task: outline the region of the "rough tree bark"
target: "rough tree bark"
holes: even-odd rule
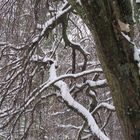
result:
[[[129,36],[131,36],[131,40],[133,37],[133,20],[132,15],[133,17],[131,2],[130,0],[81,0],[81,2],[74,0],[69,0],[69,1],[77,12],[83,19],[93,35],[96,42],[98,56],[100,60],[107,79],[109,84],[117,114],[121,124],[125,140],[138,140],[140,136],[140,77],[138,68],[137,63],[134,59],[134,45],[129,41],[126,38],[122,31],[126,31]],[[128,28],[128,24],[132,25],[131,26],[131,31],[123,30],[120,26],[118,21],[122,21]]]
[[[139,23],[140,10],[139,11],[140,7],[140,1],[138,0],[134,0],[133,3],[133,7],[132,8],[134,12],[135,21],[137,25],[139,32],[140,30],[140,21]],[[132,1],[133,0],[131,0],[131,1]]]

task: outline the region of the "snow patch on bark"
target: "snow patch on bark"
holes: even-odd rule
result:
[[[135,44],[134,47],[134,60],[138,61],[137,62],[137,63],[139,70],[139,75],[140,73],[140,49],[137,48]]]

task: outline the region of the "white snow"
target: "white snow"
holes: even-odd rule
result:
[[[2,118],[6,116],[7,116],[13,112],[13,110],[6,111],[9,109],[4,109],[0,111],[0,118]]]
[[[33,38],[32,43],[34,43],[38,41],[39,37],[40,36],[35,36],[37,37]]]
[[[92,112],[93,113],[99,109],[100,108],[105,108],[109,110],[115,111],[115,107],[113,105],[103,102],[98,105],[96,107]]]
[[[140,49],[138,48],[137,47],[135,43],[136,42],[131,41],[130,37],[127,35],[126,35],[122,32],[121,32],[124,37],[132,44],[134,45],[134,60],[138,62],[137,63],[139,70],[139,75],[140,73]]]
[[[44,28],[44,25],[38,23],[37,26],[38,29],[40,29]]]
[[[139,70],[139,75],[140,73],[140,49],[137,48],[135,44],[134,47],[134,60],[138,61],[137,62],[137,63]]]
[[[81,50],[84,54],[89,55],[91,54],[85,50],[79,43],[76,43],[70,40],[70,42],[74,45],[78,47],[76,48],[80,51]]]
[[[95,96],[96,97],[95,91],[94,93],[91,89],[89,92],[89,93],[91,96]]]
[[[46,21],[44,25],[42,27],[43,29],[40,34],[38,34],[34,39],[33,37],[32,43],[39,42],[41,40],[48,28],[50,28],[50,27],[53,23],[54,22],[61,16],[67,12],[71,9],[71,6],[69,6],[69,7],[65,9],[66,10],[60,10],[57,14],[56,12],[56,16],[51,18],[50,20]],[[62,9],[64,8],[63,7],[67,4],[65,3],[62,7]],[[41,25],[38,25],[38,27],[41,27]]]
[[[48,140],[48,137],[46,136],[43,137]]]
[[[56,113],[52,113],[51,116],[61,115],[67,113],[65,112],[54,112]]]
[[[50,60],[47,55],[43,58],[43,62],[48,62],[46,61]]]
[[[91,80],[87,80],[86,83],[87,83],[92,87],[100,86],[106,84],[107,84],[107,83],[106,79],[102,79],[104,80],[93,81]]]
[[[81,127],[82,126],[77,126],[69,124],[65,125],[61,124],[58,124],[59,127],[63,128],[67,128],[80,129]]]
[[[3,46],[7,44],[7,42],[0,42],[0,46]]]
[[[58,87],[60,89],[62,98],[64,99],[62,100],[65,100],[69,105],[70,106],[75,109],[84,116],[87,120],[89,126],[93,134],[95,133],[98,138],[102,140],[109,140],[109,139],[100,129],[96,123],[96,122],[90,112],[83,106],[76,101],[74,100],[69,91],[69,89],[66,83],[62,81],[59,81],[54,84],[54,85]],[[55,68],[55,64],[52,64],[50,68],[50,81],[55,81],[53,80],[57,79],[56,71]]]
[[[56,20],[65,13],[71,9],[71,6],[68,7],[68,8],[57,13],[55,17],[52,18],[44,24],[44,27],[41,33],[41,36],[43,36],[47,28]]]
[[[79,5],[82,5],[81,0],[76,0],[76,3],[79,3]]]
[[[133,44],[133,42],[131,42],[131,38],[127,35],[122,32],[121,33],[129,42]]]
[[[140,3],[140,0],[136,0],[136,3]]]
[[[50,58],[46,55],[43,57],[36,54],[34,55],[30,58],[31,61],[35,61],[47,63],[48,61],[52,61],[53,63],[54,60]]]
[[[47,88],[58,81],[66,78],[78,78],[78,77],[93,73],[102,73],[102,69],[101,68],[98,68],[94,69],[85,71],[75,74],[70,74],[62,75],[58,77],[56,75],[55,70],[54,73],[55,74],[51,74],[51,75],[49,80],[45,82],[41,85],[40,84],[40,88],[39,92],[41,93],[42,92]],[[53,75],[56,77],[55,79],[52,75]],[[55,66],[55,63],[54,64]]]

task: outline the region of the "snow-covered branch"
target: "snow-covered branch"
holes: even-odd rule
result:
[[[104,80],[99,80],[95,81],[87,80],[86,83],[90,85],[89,86],[94,88],[105,87],[107,86],[107,82],[105,78]]]
[[[54,85],[58,87],[60,89],[61,93],[61,95],[64,101],[68,103],[67,104],[77,111],[77,112],[81,113],[84,118],[85,116],[85,120],[86,119],[91,130],[93,134],[95,133],[99,139],[100,138],[102,140],[109,140],[109,139],[100,129],[96,123],[90,112],[84,107],[72,98],[72,97],[69,92],[69,89],[66,83],[62,81],[59,81],[54,84]],[[57,77],[55,68],[55,64],[52,64],[50,68],[50,81],[54,81]]]
[[[55,16],[49,20],[45,22],[44,27],[43,25],[43,29],[40,34],[36,35],[36,36],[34,39],[33,37],[32,44],[36,44],[37,43],[44,37],[48,34],[48,32],[58,25],[62,19],[62,18],[65,14],[71,10],[71,6],[68,6],[68,8],[64,9],[63,10],[64,6],[62,6],[62,8],[57,14],[56,12],[56,16]]]
[[[58,127],[63,128],[69,128],[76,129],[80,129],[82,127],[78,126],[80,127],[74,125],[68,124],[66,125],[58,124]]]
[[[98,105],[96,107],[92,112],[92,114],[96,112],[98,109],[103,108],[113,111],[115,111],[115,107],[113,105],[103,102]]]

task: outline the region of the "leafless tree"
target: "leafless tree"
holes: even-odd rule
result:
[[[0,3],[0,56],[0,101],[0,138],[5,140],[36,139],[40,140],[69,139],[75,139],[79,140],[84,139],[95,139],[108,140],[109,138],[114,139],[117,134],[122,139],[121,133],[110,94],[108,85],[104,75],[99,61],[96,54],[95,43],[89,30],[77,13],[66,0],[6,0],[8,1],[2,0]],[[113,131],[116,124],[116,132]]]

